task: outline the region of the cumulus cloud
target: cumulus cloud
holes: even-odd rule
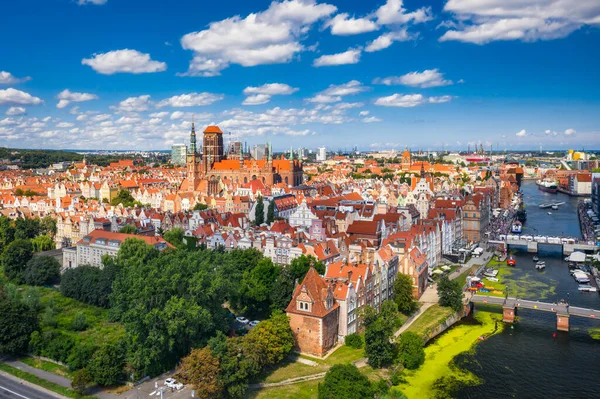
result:
[[[143,53],[136,50],[126,49],[121,50],[116,50],[100,54],[94,54],[94,57],[82,60],[82,64],[90,66],[97,72],[101,74],[110,75],[117,73],[131,73],[135,74],[146,73],[161,72],[167,69],[166,63],[152,60],[149,54]]]
[[[181,107],[204,106],[209,105],[224,98],[224,95],[220,94],[215,94],[206,92],[198,93],[193,93],[183,94],[178,96],[174,96],[164,100],[160,101],[157,105],[157,107],[171,106],[172,107]]]
[[[373,116],[369,117],[367,117],[362,119],[362,122],[365,123],[370,123],[381,122],[382,120],[380,118]]]
[[[31,80],[31,77],[18,78],[13,75],[9,72],[4,71],[0,71],[0,84],[16,84],[24,82]]]
[[[60,122],[55,126],[58,128],[70,128],[74,126],[74,124],[69,122]]]
[[[571,128],[570,128],[566,130],[565,130],[564,134],[567,135],[572,135],[576,133],[576,130]]]
[[[391,46],[394,42],[401,41],[407,41],[412,39],[414,37],[407,33],[406,27],[397,31],[391,32],[386,33],[381,35],[377,38],[368,44],[365,48],[365,52],[374,52],[382,50]]]
[[[26,113],[26,109],[23,107],[11,107],[4,113],[7,115],[12,116],[16,116],[23,115]]]
[[[381,79],[375,79],[373,83],[380,83],[388,86],[395,85],[402,85],[414,87],[425,88],[444,86],[454,84],[451,80],[444,79],[443,74],[436,69],[429,70],[425,70],[422,72],[411,72],[401,76],[394,77],[394,76]]]
[[[143,95],[136,97],[130,97],[122,101],[115,107],[110,108],[120,112],[140,112],[147,111],[151,104],[150,99],[150,95]]]
[[[402,107],[406,108],[415,107],[427,103],[436,104],[440,103],[444,103],[452,100],[453,96],[426,97],[421,94],[397,94],[397,93],[390,96],[378,98],[375,102],[375,104],[380,106],[395,107]]]
[[[459,22],[456,27],[447,31],[439,40],[444,41],[453,40],[478,44],[483,44],[499,40],[518,40],[525,41],[548,40],[565,37],[585,25],[600,25],[600,3],[596,0],[580,0],[576,1],[554,0],[540,0],[518,1],[492,0],[483,1],[475,0],[449,0],[444,7],[444,11],[453,13]]]
[[[355,64],[360,61],[361,51],[360,49],[350,49],[346,51],[341,53],[328,55],[324,55],[314,60],[313,66],[317,67],[328,66],[342,65],[351,64]]]
[[[40,98],[33,96],[28,93],[13,88],[9,88],[4,90],[0,90],[0,106],[5,105],[39,105],[43,103],[43,102]]]
[[[523,129],[515,134],[517,135],[515,136],[519,137],[523,137],[527,135],[527,133],[525,129]]]
[[[250,86],[245,88],[243,92],[248,97],[244,100],[243,105],[258,105],[268,103],[273,95],[289,95],[294,93],[299,90],[286,84],[278,83],[272,83],[268,84],[265,84],[261,86],[255,87]]]
[[[336,85],[331,85],[326,89],[312,97],[306,100],[309,102],[320,103],[329,103],[341,101],[343,96],[351,95],[355,95],[365,91],[369,90],[369,87],[365,86],[359,81],[355,80],[352,80],[344,84]]]
[[[407,10],[403,8],[403,0],[387,0],[385,4],[378,8],[375,14],[377,18],[377,22],[382,25],[401,24],[405,24],[409,22],[418,23],[429,21],[432,17],[431,7],[424,7],[412,12],[406,12]]]
[[[59,101],[57,104],[57,108],[63,108],[67,107],[70,103],[75,102],[81,102],[93,100],[98,99],[97,95],[89,93],[70,92],[67,88],[58,94],[57,98]]]
[[[181,39],[182,48],[195,52],[187,72],[182,76],[216,76],[231,64],[238,64],[246,67],[267,64],[288,63],[297,54],[306,48],[301,42],[314,23],[332,14],[338,9],[334,6],[326,3],[317,4],[315,0],[290,0],[282,2],[272,2],[267,10],[250,14],[244,18],[238,15],[219,21],[210,23],[208,29],[184,35]]]
[[[332,35],[351,35],[374,31],[379,29],[378,25],[373,21],[367,18],[349,18],[349,13],[340,13],[333,18],[324,26],[330,27]]]
[[[365,110],[363,111],[362,111],[358,114],[361,116],[365,116],[369,115],[370,111]]]

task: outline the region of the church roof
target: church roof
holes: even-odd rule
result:
[[[207,126],[207,127],[204,131],[204,133],[214,133],[223,134],[223,133],[219,127],[215,125],[210,125],[212,126]]]

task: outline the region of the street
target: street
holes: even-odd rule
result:
[[[59,395],[53,396],[40,390],[28,386],[9,378],[4,375],[0,374],[0,399],[48,399],[55,399],[61,396]]]

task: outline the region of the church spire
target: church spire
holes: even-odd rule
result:
[[[196,152],[196,137],[194,121],[194,117],[192,114],[192,122],[190,138],[190,152],[191,154],[195,154]]]
[[[421,166],[420,176],[421,178],[425,178],[425,172],[424,165],[424,161],[422,161]]]

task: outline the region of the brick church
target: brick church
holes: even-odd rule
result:
[[[189,150],[186,157],[187,177],[180,186],[180,191],[191,192],[213,195],[218,194],[222,189],[223,185],[228,184],[242,185],[256,179],[261,180],[264,184],[269,186],[279,183],[283,183],[289,186],[296,186],[302,184],[303,174],[302,160],[287,159],[273,159],[271,146],[268,146],[268,152],[262,160],[252,159],[244,154],[241,145],[239,154],[224,154],[223,133],[218,126],[208,126],[203,133],[203,143],[201,153],[197,149],[194,122],[192,121]]]

